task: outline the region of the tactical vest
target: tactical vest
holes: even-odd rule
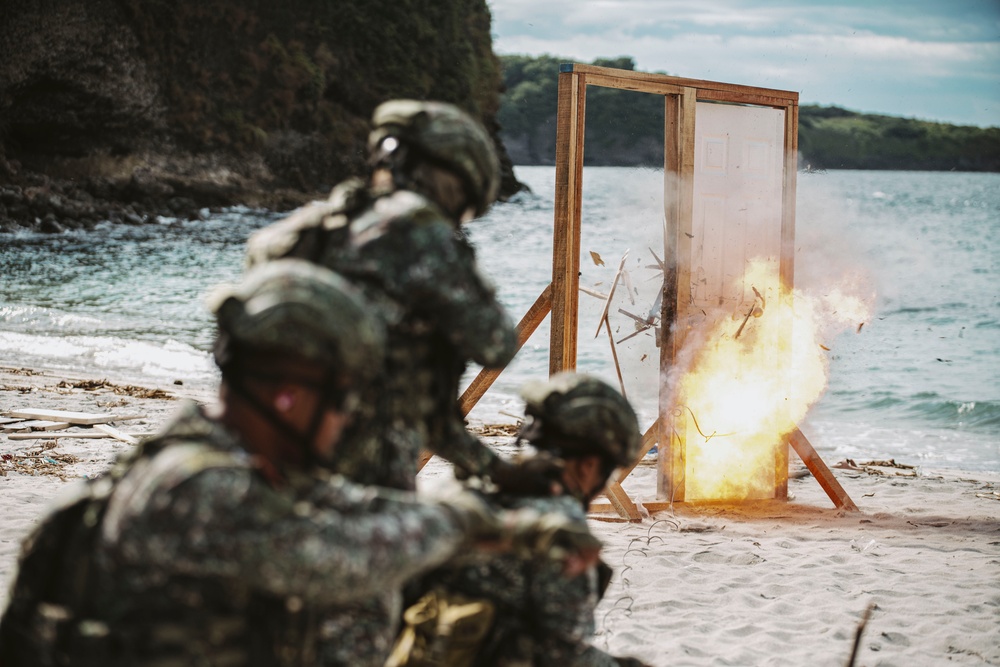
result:
[[[461,416],[457,411],[456,399],[464,365],[434,319],[421,312],[421,300],[413,295],[408,264],[384,260],[385,251],[398,257],[409,251],[410,232],[418,233],[428,221],[440,222],[444,215],[426,198],[414,192],[403,190],[377,195],[361,182],[353,178],[337,186],[328,200],[307,205],[274,227],[257,233],[247,246],[250,265],[285,256],[304,259],[331,269],[361,288],[387,321],[385,372],[362,403],[370,408],[371,414],[357,416],[342,442],[335,471],[359,483],[414,490],[419,451],[442,438],[464,434]],[[467,261],[472,263],[470,246]]]

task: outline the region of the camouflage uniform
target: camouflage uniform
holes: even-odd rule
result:
[[[439,569],[424,579],[424,587],[441,586],[472,598],[487,598],[496,605],[497,622],[479,664],[501,667],[559,666],[564,667],[616,667],[620,664],[616,658],[590,645],[589,640],[595,632],[594,611],[607,583],[610,571],[603,563],[572,579],[565,578],[558,564],[520,558],[506,553],[478,566]],[[565,496],[544,498],[495,498],[497,504],[507,507],[530,507],[543,512],[557,512],[569,518],[586,531],[586,515],[578,500]]]
[[[89,637],[82,631],[65,663],[76,665],[316,665],[319,646],[331,640],[322,624],[323,609],[388,590],[395,591],[406,578],[447,558],[464,539],[453,515],[439,507],[415,504],[409,497],[375,493],[343,482],[304,474],[289,474],[286,485],[276,489],[261,475],[234,437],[189,404],[156,440],[146,443],[136,456],[118,464],[107,479],[86,483],[106,485],[113,480],[85,596],[87,627],[100,629]],[[384,644],[393,636],[392,625],[379,628]]]
[[[357,482],[409,490],[414,489],[419,451],[427,447],[464,469],[482,474],[497,456],[466,431],[455,400],[467,358],[487,366],[501,366],[508,361],[514,350],[514,332],[492,289],[476,270],[474,251],[428,199],[406,190],[375,198],[356,180],[337,186],[327,203],[314,204],[252,237],[247,254],[251,266],[275,257],[295,256],[336,270],[360,286],[388,319],[385,372],[362,401],[363,411],[340,444],[333,470]],[[378,598],[351,605],[325,619],[330,628],[337,628],[338,641],[324,644],[324,665],[350,667],[382,664],[392,643],[384,630],[396,628],[399,609]]]
[[[642,666],[638,659],[613,657],[588,643],[595,631],[594,610],[610,579],[611,570],[602,562],[577,578],[564,577],[558,565],[504,553],[485,564],[461,567],[447,565],[422,578],[421,590],[440,588],[473,599],[484,599],[494,603],[496,618],[494,628],[478,653],[477,665],[493,667],[601,667]],[[595,456],[603,460],[602,474],[594,476],[593,484],[601,487],[613,468],[633,463],[641,444],[636,416],[624,397],[604,382],[582,374],[560,373],[546,380],[530,383],[522,389],[527,419],[520,435],[540,451],[568,460]],[[585,509],[596,492],[563,483],[564,495],[554,497],[494,495],[490,498],[496,506],[557,513],[588,534]]]
[[[254,234],[247,245],[247,264],[251,267],[283,257],[302,258],[331,269],[360,286],[388,323],[384,372],[362,401],[362,409],[339,446],[334,470],[357,482],[410,490],[414,489],[419,452],[426,447],[472,474],[485,475],[499,457],[466,430],[456,401],[460,381],[469,360],[488,367],[502,367],[514,356],[516,338],[511,322],[496,299],[493,288],[478,271],[473,248],[437,203],[409,188],[377,192],[353,178],[335,187],[327,201],[306,205],[286,219]],[[322,645],[323,665],[340,666],[381,665],[390,649],[379,629],[396,627],[399,611],[378,598],[361,601],[325,618],[328,627],[337,629],[340,640]],[[482,213],[495,196],[496,164],[491,148],[470,151],[465,117],[440,127],[434,146],[448,153],[443,160],[460,156],[470,161],[458,168],[467,174],[484,178],[473,186],[482,196],[476,212]],[[372,136],[373,151],[388,126],[377,121]],[[474,128],[472,142],[482,148],[486,143]],[[400,108],[391,103],[376,110],[376,120],[383,111]],[[446,121],[453,111],[440,108]]]
[[[356,481],[406,489],[414,488],[419,450],[428,448],[472,474],[485,474],[498,456],[466,430],[456,401],[460,379],[469,360],[487,367],[503,367],[515,353],[516,337],[510,319],[496,299],[494,289],[477,270],[474,249],[434,203],[419,194],[401,189],[378,197],[356,180],[337,186],[328,201],[307,206],[289,218],[255,234],[248,244],[248,262],[250,266],[279,257],[296,257],[311,260],[336,271],[363,287],[370,300],[380,305],[388,323],[384,384],[374,392],[375,414],[347,439],[336,470]]]

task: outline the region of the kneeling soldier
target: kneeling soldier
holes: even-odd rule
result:
[[[641,667],[644,663],[632,658],[615,658],[589,644],[594,631],[594,610],[610,579],[611,569],[601,562],[588,566],[583,576],[566,578],[557,566],[512,554],[503,554],[485,564],[474,566],[447,565],[422,578],[420,588],[428,593],[405,612],[407,624],[386,667],[429,667],[433,665],[492,667]],[[529,508],[561,515],[587,534],[586,513],[590,501],[601,492],[614,469],[634,463],[641,442],[635,413],[622,395],[600,380],[583,375],[562,372],[548,381],[529,384],[523,391],[527,420],[520,435],[542,453],[540,457],[555,456],[563,465],[557,481],[563,494],[549,497],[494,495],[489,498],[498,507]],[[479,620],[478,626],[456,633],[454,621],[464,613]]]
[[[398,591],[401,582],[483,542],[528,545],[562,531],[548,529],[535,518],[497,514],[465,495],[449,506],[418,502],[409,494],[362,488],[324,472],[336,455],[341,432],[352,419],[359,393],[382,365],[383,330],[351,287],[331,272],[300,260],[283,260],[248,274],[241,285],[219,292],[214,307],[219,329],[215,354],[222,373],[219,410],[211,413],[187,404],[161,434],[145,442],[102,477],[77,484],[74,495],[43,520],[25,544],[9,604],[0,623],[0,662],[6,667],[25,665],[314,665],[322,645],[337,639],[323,636],[321,620],[339,605],[363,597]]]

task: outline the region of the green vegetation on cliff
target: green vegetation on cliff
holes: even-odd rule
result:
[[[103,219],[143,220],[155,215],[196,215],[200,207],[245,204],[283,210],[321,195],[338,180],[364,172],[369,117],[377,104],[392,98],[435,99],[455,103],[480,119],[496,138],[501,81],[500,64],[492,50],[491,17],[486,0],[290,0],[280,3],[253,0],[0,0],[0,165],[0,228],[50,221],[52,229],[64,224],[85,226]],[[505,175],[504,193],[516,192],[517,185],[498,139]]]
[[[854,112],[836,107],[805,105],[799,107],[799,147],[801,164],[813,168],[1000,171],[1000,128],[981,128]],[[558,65],[569,60],[550,56],[533,57],[516,55],[501,57],[505,89],[498,118],[502,128],[501,135],[515,164],[553,164],[554,158]],[[587,91],[586,164],[625,165],[662,165],[663,110],[660,96],[593,87]],[[594,60],[593,65],[635,70],[634,61],[629,57]]]
[[[394,96],[444,100],[458,104],[480,118],[492,120],[498,106],[499,66],[491,48],[489,11],[485,3],[462,0],[369,0],[359,3],[330,0],[291,0],[281,3],[258,0],[214,0],[207,2],[152,0],[121,0],[146,62],[167,87],[167,125],[174,136],[196,150],[226,148],[263,150],[272,168],[284,171],[303,188],[360,170],[369,115],[377,104]]]

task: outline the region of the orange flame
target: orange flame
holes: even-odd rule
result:
[[[856,294],[858,288],[845,282],[818,296],[799,290],[790,290],[780,281],[775,263],[757,259],[751,263],[735,292],[743,295],[739,304],[704,316],[688,324],[679,358],[690,360],[670,391],[675,434],[685,446],[685,499],[690,500],[743,500],[774,497],[775,486],[783,482],[788,469],[778,470],[774,459],[787,436],[826,390],[829,366],[823,339],[867,319],[871,307]]]

